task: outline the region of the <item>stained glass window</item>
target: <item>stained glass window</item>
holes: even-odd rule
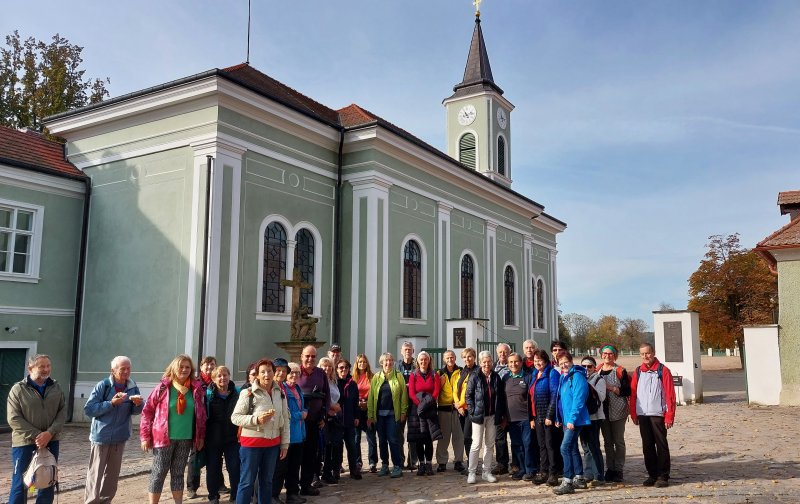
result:
[[[313,293],[314,285],[314,267],[315,245],[313,235],[306,229],[301,229],[296,235],[295,262],[295,266],[299,271],[303,282],[313,286],[309,289],[302,289],[300,295],[300,304],[309,307],[309,313],[314,313],[314,309],[313,302],[314,298]]]
[[[515,325],[515,283],[514,272],[510,265],[505,268],[504,281],[505,307],[505,325],[510,326]]]
[[[474,266],[472,258],[466,254],[461,261],[461,318],[469,319],[474,318]]]
[[[422,262],[421,249],[417,242],[413,240],[409,240],[405,246],[404,252],[403,275],[403,318],[421,318],[422,314],[421,304],[422,294]]]
[[[281,284],[281,280],[286,279],[287,240],[285,228],[279,223],[273,222],[267,226],[264,236],[264,246],[262,291],[262,311],[267,312],[284,313],[286,309],[285,296],[285,288]]]

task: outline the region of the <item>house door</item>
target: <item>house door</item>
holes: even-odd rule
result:
[[[27,349],[0,349],[0,403],[3,407],[0,410],[0,425],[7,425],[7,411],[6,407],[8,395],[11,387],[25,376],[25,369]]]

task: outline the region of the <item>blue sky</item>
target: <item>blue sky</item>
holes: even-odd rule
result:
[[[708,235],[740,232],[744,246],[751,246],[788,221],[776,208],[777,192],[800,188],[800,35],[800,2],[759,0],[654,1],[612,0],[484,0],[483,28],[496,82],[516,108],[512,115],[512,172],[514,189],[545,205],[546,211],[570,225],[559,238],[559,299],[565,312],[640,318],[652,325],[652,311],[663,301],[682,309],[687,303],[687,280],[702,258]],[[471,0],[343,1],[318,0],[254,1],[250,64],[332,108],[355,102],[437,146],[444,148],[444,110],[441,103],[462,76],[473,25]],[[88,0],[70,3],[42,0],[7,4],[0,20],[0,35],[18,29],[22,35],[48,39],[56,32],[82,47],[87,76],[110,77],[113,97],[216,67],[230,66],[245,60],[247,0],[187,0],[119,2]]]

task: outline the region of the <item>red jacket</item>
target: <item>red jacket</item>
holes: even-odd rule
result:
[[[676,397],[674,388],[673,377],[670,370],[665,366],[662,365],[662,387],[666,409],[664,416],[665,424],[673,424],[674,420],[676,405]],[[660,364],[658,359],[654,358],[653,364],[649,367],[644,363],[639,367],[634,369],[631,374],[631,394],[629,400],[629,408],[632,421],[637,421],[636,403],[639,373],[637,370],[643,373],[649,371],[657,371]]]
[[[172,385],[170,378],[164,378],[153,390],[145,403],[140,422],[140,441],[151,441],[153,447],[158,448],[170,445],[168,422],[169,412],[169,389]],[[197,439],[205,439],[206,418],[207,414],[205,404],[205,391],[200,380],[194,380],[191,385],[192,394],[194,399],[195,426],[192,440],[196,445]]]
[[[419,400],[417,397],[417,393],[422,392],[426,392],[433,396],[434,400],[437,400],[440,392],[441,385],[439,375],[431,370],[427,374],[427,378],[424,378],[418,370],[412,373],[409,378],[409,398],[415,405],[419,406]]]

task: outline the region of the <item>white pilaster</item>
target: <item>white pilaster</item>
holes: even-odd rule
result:
[[[438,319],[440,322],[437,327],[437,341],[439,346],[446,346],[446,326],[445,319],[452,317],[451,306],[451,280],[450,249],[451,238],[450,217],[453,207],[444,202],[438,202],[438,230],[437,228],[439,257],[438,264]]]
[[[521,298],[524,305],[524,327],[523,332],[524,340],[532,336],[532,332],[534,325],[535,316],[533,304],[532,290],[533,286],[532,273],[532,251],[533,237],[528,234],[523,235],[523,270],[522,274],[523,294]]]
[[[486,222],[486,260],[487,282],[487,290],[486,294],[487,302],[487,312],[486,317],[490,319],[490,326],[493,334],[489,337],[493,337],[497,334],[498,318],[502,315],[497,313],[497,272],[496,265],[497,261],[496,254],[496,235],[497,223],[490,220]]]
[[[557,262],[556,258],[558,251],[554,248],[550,249],[551,271],[550,288],[552,304],[551,315],[551,320],[548,329],[548,331],[551,336],[551,341],[558,339],[558,308],[557,285]]]

